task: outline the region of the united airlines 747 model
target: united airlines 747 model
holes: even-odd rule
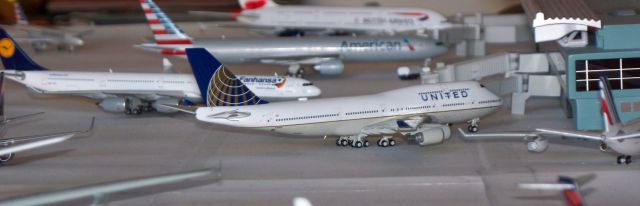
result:
[[[331,33],[360,33],[375,34],[382,33],[389,34],[413,32],[424,35],[426,30],[437,30],[451,27],[444,16],[435,11],[426,9],[412,8],[368,7],[335,7],[313,6],[280,6],[272,0],[239,0],[242,10],[233,14],[218,12],[199,11],[190,13],[198,15],[220,17],[232,17],[240,24],[219,24],[220,26],[235,27],[242,27],[252,29],[265,30],[278,35],[285,35],[298,32]]]
[[[86,72],[49,71],[31,60],[4,30],[0,29],[0,55],[8,78],[23,84],[37,93],[74,95],[82,96],[98,100],[98,104],[102,109],[112,112],[124,112],[128,114],[139,114],[143,111],[154,109],[160,112],[175,112],[175,110],[169,110],[165,107],[158,107],[158,105],[175,105],[199,103],[202,98],[193,76],[189,74],[181,74],[161,73],[157,74],[143,73]],[[267,76],[240,76],[241,81],[271,101],[280,100],[294,100],[302,98],[314,97],[320,95],[320,90],[307,80],[293,77]]]
[[[187,55],[200,89],[207,107],[200,107],[194,110],[187,108],[175,108],[195,114],[198,120],[217,124],[289,134],[315,136],[339,136],[335,144],[342,146],[350,145],[357,148],[368,146],[367,137],[382,135],[377,145],[384,147],[396,145],[391,136],[396,133],[409,134],[421,145],[440,144],[451,136],[448,123],[463,122],[476,119],[490,113],[502,105],[501,99],[475,81],[420,85],[369,95],[336,98],[314,99],[307,101],[269,103],[252,92],[237,78],[229,73],[227,69],[203,48],[186,49]],[[477,121],[471,121],[470,130],[477,131]]]
[[[289,66],[289,74],[300,74],[302,65],[312,65],[314,70],[322,74],[342,74],[344,67],[343,61],[384,61],[421,60],[447,53],[447,47],[427,38],[409,37],[325,37],[303,38],[237,38],[194,40],[177,27],[151,0],[141,0],[141,5],[149,23],[156,42],[137,45],[137,47],[151,51],[159,52],[165,55],[175,55],[184,56],[184,48],[205,48],[219,59],[227,64],[250,63],[263,63]]]

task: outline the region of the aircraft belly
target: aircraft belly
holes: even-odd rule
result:
[[[341,121],[325,122],[321,123],[305,124],[292,125],[288,126],[276,127],[270,127],[270,131],[287,134],[309,136],[313,136],[336,135],[340,136],[343,135],[356,135],[360,133],[362,129],[367,126],[386,119],[387,118],[370,118],[368,119],[361,119]]]
[[[614,151],[621,154],[628,155],[640,155],[640,139],[627,139],[622,142],[615,141],[608,141],[607,143],[610,148]]]
[[[435,121],[431,123],[438,123],[442,124],[449,123],[456,123],[465,122],[475,118],[484,116],[492,112],[498,108],[496,107],[490,107],[488,108],[482,108],[463,110],[452,110],[454,111],[441,112],[429,114],[433,121]]]

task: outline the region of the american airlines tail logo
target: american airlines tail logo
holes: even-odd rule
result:
[[[235,106],[252,105],[269,103],[254,95],[241,81],[222,64],[215,72],[210,80],[208,88],[207,101],[207,106]]]
[[[408,38],[404,37],[403,36],[403,41],[407,44],[407,48],[408,47],[410,51],[415,51],[415,47],[411,44]]]

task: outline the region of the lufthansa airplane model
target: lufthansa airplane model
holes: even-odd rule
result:
[[[354,37],[350,36],[340,37],[285,38],[231,38],[209,39],[193,39],[176,26],[158,6],[152,0],[141,0],[141,6],[148,21],[155,40],[155,43],[146,43],[135,46],[144,50],[158,52],[164,55],[184,57],[186,48],[205,48],[219,59],[227,64],[252,63],[258,63],[288,66],[288,73],[301,75],[302,71],[301,66],[310,66],[320,74],[333,75],[341,74],[344,69],[344,61],[384,61],[423,60],[446,53],[448,48],[440,43],[426,38],[397,36],[391,37]]]
[[[336,145],[360,148],[368,146],[367,136],[383,136],[377,143],[380,147],[395,146],[392,135],[399,133],[407,135],[421,145],[429,145],[441,143],[450,137],[449,123],[463,122],[485,116],[501,106],[502,100],[478,83],[473,81],[422,85],[413,86],[370,95],[272,103],[266,101],[251,91],[223,65],[203,48],[186,49],[188,58],[201,91],[204,95],[203,100],[208,106],[199,108],[173,107],[182,111],[194,114],[198,120],[223,125],[287,134],[311,136],[337,136]],[[477,132],[477,125],[471,125],[470,129]]]
[[[85,72],[50,71],[34,62],[26,54],[11,38],[5,31],[0,29],[0,52],[5,69],[4,73],[11,79],[24,85],[36,93],[73,95],[82,96],[97,100],[100,107],[106,111],[113,112],[123,112],[127,114],[136,114],[153,109],[159,112],[170,113],[175,111],[157,105],[175,105],[199,103],[202,98],[193,75],[189,74],[160,73],[156,74],[148,73]],[[244,83],[270,101],[304,99],[320,95],[321,91],[309,81],[293,77],[283,77],[275,76],[238,76]]]
[[[15,28],[22,31],[26,32],[27,36],[26,38],[16,38],[17,41],[31,43],[36,51],[42,51],[47,49],[48,45],[56,45],[59,50],[64,50],[73,51],[77,47],[85,45],[82,37],[93,32],[93,28],[78,32],[66,31],[58,29],[54,29],[30,25],[28,20],[22,8],[17,0],[14,1],[14,9],[16,21]]]
[[[377,34],[415,33],[419,35],[426,35],[426,31],[440,30],[452,27],[444,16],[433,10],[417,8],[369,7],[335,7],[313,6],[280,6],[272,0],[239,0],[242,10],[232,13],[201,11],[194,11],[190,14],[235,19],[234,23],[219,23],[218,26],[243,28],[266,31],[262,33],[284,36],[295,34],[300,35],[308,33],[329,34],[348,34],[352,33]]]
[[[548,141],[545,137],[568,137],[601,142],[600,150],[605,151],[609,148],[621,155],[617,157],[617,164],[627,164],[631,163],[631,155],[636,155],[640,154],[640,121],[636,120],[623,124],[619,117],[615,106],[611,89],[610,83],[607,77],[601,76],[599,80],[601,99],[602,116],[604,121],[604,129],[601,133],[591,132],[539,128],[532,132],[491,133],[475,134],[467,134],[463,131],[459,130],[463,136],[470,138],[523,138],[530,141],[527,144],[527,149],[532,152],[544,152],[548,147]]]

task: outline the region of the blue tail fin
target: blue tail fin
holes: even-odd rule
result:
[[[5,69],[8,70],[33,71],[34,70],[47,70],[47,69],[39,65],[29,58],[28,56],[3,28],[0,28],[0,56]]]
[[[207,106],[238,106],[264,104],[269,103],[257,96],[251,91],[232,73],[212,55],[206,50],[202,48],[186,48],[186,54],[201,93],[203,100]]]

